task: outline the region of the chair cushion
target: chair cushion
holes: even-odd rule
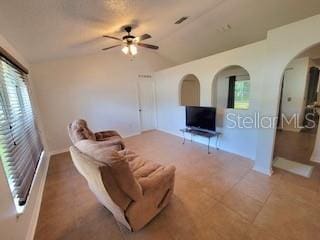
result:
[[[127,194],[132,200],[137,201],[142,197],[142,190],[140,185],[137,181],[132,172],[130,168],[129,163],[122,153],[118,152],[120,145],[107,145],[106,142],[99,142],[88,140],[82,140],[75,145],[82,152],[92,157],[97,161],[107,165],[111,168],[111,172],[116,182],[123,192]]]
[[[133,162],[132,161],[131,168],[132,166],[134,176],[138,179],[147,177],[153,174],[160,169],[161,169],[162,166],[160,164],[150,161],[144,160],[139,157]]]
[[[175,168],[171,169],[171,167],[166,167],[160,164],[156,163],[152,161],[143,159],[134,153],[128,150],[123,150],[125,151],[119,151],[119,153],[123,154],[126,156],[129,163],[130,168],[133,173],[134,176],[142,188],[142,190],[145,190],[143,185],[150,185],[150,182],[167,172],[168,169],[174,173]],[[142,183],[148,183],[146,184],[140,184]]]
[[[115,178],[123,191],[129,195],[134,201],[138,201],[142,196],[142,188],[133,174],[131,170],[128,162],[125,157],[120,155],[117,151],[113,151],[112,156],[110,159],[112,161],[108,164],[112,167],[112,172]]]

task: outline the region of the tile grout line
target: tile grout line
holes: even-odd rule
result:
[[[215,205],[219,203],[221,204],[228,209],[234,213],[250,225],[252,225],[252,223],[251,223],[246,219],[238,213],[224,204],[223,203],[222,198],[223,200],[224,196],[231,192],[239,182],[240,182],[249,174],[252,169],[253,168],[249,168],[247,172],[235,183],[232,186],[227,192],[222,195],[220,199],[216,199],[216,201],[217,203],[209,209],[214,209]],[[216,229],[213,225],[212,227],[216,233],[224,239],[225,239]],[[244,234],[244,235],[248,235],[247,234],[249,230],[249,229],[247,229]]]
[[[275,190],[275,187],[273,186],[271,191],[264,202],[263,203],[262,201],[263,205],[262,207],[256,215],[254,219],[253,220],[252,224],[253,226],[259,214],[261,213],[265,206],[272,194]],[[283,175],[281,173],[281,176],[279,180],[280,183],[282,180]]]

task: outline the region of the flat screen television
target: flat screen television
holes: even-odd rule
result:
[[[216,130],[216,109],[212,107],[202,107],[190,106],[186,106],[186,126],[192,128],[207,130],[214,131]]]

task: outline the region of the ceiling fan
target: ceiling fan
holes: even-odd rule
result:
[[[137,46],[143,47],[155,50],[159,49],[159,47],[154,45],[143,43],[141,41],[151,38],[151,35],[147,34],[144,34],[138,37],[136,37],[130,34],[133,27],[129,26],[125,26],[124,29],[127,33],[127,35],[123,36],[122,39],[115,37],[107,35],[103,35],[103,37],[104,37],[120,41],[123,42],[116,45],[109,47],[101,49],[104,50],[108,50],[116,47],[123,46],[121,50],[122,50],[123,53],[127,55],[128,54],[132,56],[137,54],[138,50],[137,51]]]

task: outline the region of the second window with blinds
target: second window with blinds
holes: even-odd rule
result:
[[[27,86],[27,74],[11,63],[3,57],[0,57],[0,156],[12,195],[17,207],[21,210],[27,201],[39,160],[43,151],[43,147],[39,135],[34,116]]]

